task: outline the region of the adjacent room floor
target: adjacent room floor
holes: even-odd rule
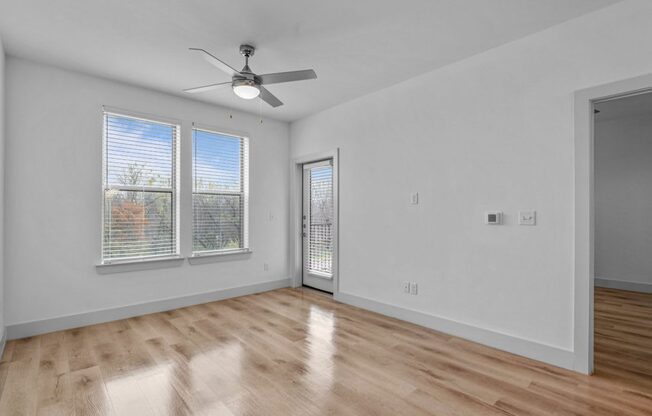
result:
[[[306,289],[285,289],[9,342],[0,365],[0,415],[91,415],[147,415],[170,414],[234,415],[535,415],[649,415],[652,408],[652,295],[596,289],[596,375],[588,377],[339,303],[322,294]]]

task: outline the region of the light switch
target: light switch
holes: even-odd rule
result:
[[[418,284],[414,282],[411,282],[410,285],[410,294],[413,295],[417,295],[418,293]]]
[[[519,225],[528,225],[532,226],[536,225],[536,211],[532,210],[529,210],[525,211],[519,211],[519,217],[518,221]]]
[[[413,205],[417,205],[419,202],[419,194],[416,192],[411,194],[411,204]]]

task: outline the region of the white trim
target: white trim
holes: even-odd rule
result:
[[[421,312],[345,293],[340,292],[334,297],[337,301],[426,327],[438,331],[522,356],[558,366],[567,369],[573,369],[574,355],[572,351],[501,333]]]
[[[184,257],[177,255],[172,256],[150,257],[137,259],[121,260],[114,260],[110,262],[99,263],[95,266],[98,273],[102,274],[106,274],[127,272],[180,266],[184,262]]]
[[[594,280],[596,287],[600,287],[607,288],[646,293],[652,293],[652,283],[640,282],[625,281],[605,278],[596,276]]]
[[[119,258],[111,260],[105,260],[97,264],[96,267],[103,267],[115,265],[136,264],[144,263],[149,262],[166,261],[171,260],[181,260],[184,258],[182,256],[174,254],[175,255],[157,255],[151,256],[141,257]]]
[[[576,92],[574,98],[575,144],[574,235],[574,324],[573,345],[575,360],[573,368],[577,371],[588,374],[593,373],[594,301],[594,208],[593,106],[595,102],[649,90],[652,85],[652,74],[580,90]]]
[[[331,150],[302,156],[293,159],[290,168],[290,241],[289,272],[293,287],[300,287],[302,283],[302,223],[301,218],[302,212],[303,164],[331,159],[333,167],[333,194],[334,212],[333,225],[335,233],[333,248],[332,270],[333,274],[333,295],[336,296],[339,292],[339,176],[339,148]]]
[[[253,251],[248,248],[243,248],[241,249],[232,249],[222,250],[204,251],[192,253],[194,254],[188,258],[190,259],[193,258],[205,257],[218,256],[223,256],[235,254],[248,254]]]
[[[320,167],[332,166],[332,161],[333,160],[329,159],[328,160],[324,160],[316,162],[304,163],[303,165],[303,169],[310,169]]]
[[[0,337],[0,360],[1,360],[6,346],[7,334],[7,329],[3,327],[2,330],[2,337]]]
[[[226,261],[237,260],[250,257],[249,256],[254,252],[250,249],[240,249],[236,250],[233,250],[217,252],[209,252],[202,254],[196,253],[188,257],[189,264],[194,265],[198,265],[217,262]]]
[[[176,126],[181,125],[182,121],[178,119],[170,117],[157,115],[153,114],[114,107],[106,105],[103,105],[102,108],[103,113],[108,113],[117,116],[121,116],[138,119],[140,120],[165,124],[172,126]]]
[[[216,134],[230,136],[249,140],[252,136],[247,132],[206,124],[192,121],[191,125],[191,129],[194,129]]]
[[[7,326],[7,339],[16,339],[62,330],[106,322],[159,312],[205,303],[283,288],[290,286],[290,279],[272,281],[208,292],[163,299],[142,303],[122,306],[114,308],[91,311],[78,314],[13,324]]]

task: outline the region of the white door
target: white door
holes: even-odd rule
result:
[[[303,240],[303,285],[333,293],[333,245],[334,231],[333,227],[334,211],[333,188],[333,171],[332,160],[303,164],[303,207],[302,218]]]

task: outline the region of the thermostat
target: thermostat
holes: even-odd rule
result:
[[[485,224],[490,225],[498,225],[502,224],[502,212],[500,211],[487,211],[489,212],[485,212]]]

